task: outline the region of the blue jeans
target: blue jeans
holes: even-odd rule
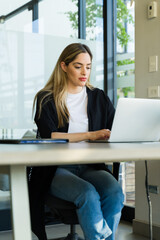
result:
[[[115,234],[120,218],[121,214],[121,210],[123,206],[124,197],[120,186],[116,179],[109,173],[103,170],[96,170],[92,168],[88,165],[70,165],[66,166],[62,166],[58,168],[53,179],[50,190],[51,194],[60,198],[73,202],[77,207],[77,213],[80,224],[84,234],[85,240],[98,240],[102,239],[113,240],[115,239]]]

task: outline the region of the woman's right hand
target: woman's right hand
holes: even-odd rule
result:
[[[93,141],[96,140],[105,140],[109,139],[111,132],[109,129],[104,129],[96,131],[88,132],[89,136],[89,140]]]

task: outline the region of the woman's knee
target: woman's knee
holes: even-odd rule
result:
[[[112,179],[109,183],[109,185],[107,182],[106,187],[104,192],[106,192],[103,194],[109,195],[113,195],[118,196],[123,199],[124,198],[122,189],[118,181],[112,176]]]
[[[113,191],[116,195],[120,195],[123,199],[123,192],[121,187],[119,183],[117,181],[117,183],[113,185]]]
[[[119,211],[122,209],[124,200],[124,195],[121,187],[119,183],[117,182],[113,184],[110,187],[110,189],[106,189],[106,191],[104,191],[103,199],[105,199],[107,203],[107,205],[110,205],[111,207],[112,209],[112,207],[116,209],[119,209]]]
[[[123,203],[124,201],[124,195],[121,187],[119,183],[117,182],[118,183],[113,185],[112,194],[111,193],[112,196],[110,197],[117,198],[115,199],[119,200],[119,202]]]
[[[117,199],[118,200],[121,207],[123,206],[124,200],[124,195],[121,187],[118,183],[117,189],[116,187],[114,194]]]
[[[83,204],[88,203],[90,204],[92,201],[100,200],[100,197],[98,193],[93,185],[87,182],[88,183],[84,184],[83,189],[81,187],[81,192],[80,192],[75,200],[75,203],[78,208],[80,208]]]
[[[117,211],[117,213],[120,212],[122,210],[124,202],[124,195],[122,189],[118,183],[117,188],[116,186],[113,190],[113,192],[110,196],[110,201],[112,206],[111,208],[113,207],[116,213]]]

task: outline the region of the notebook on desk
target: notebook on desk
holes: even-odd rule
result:
[[[150,99],[130,98],[119,98],[118,102],[112,127],[109,142],[150,142],[159,141],[160,139],[160,100],[156,99]]]
[[[68,139],[37,139],[33,138],[31,139],[27,138],[25,139],[21,138],[23,139],[0,139],[0,144],[45,144],[60,143],[67,143],[68,141]]]

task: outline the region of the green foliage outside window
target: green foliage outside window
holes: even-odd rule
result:
[[[130,23],[134,24],[133,18],[131,14],[129,12],[126,5],[125,5],[123,0],[117,0],[117,38],[121,46],[122,47],[123,47],[127,46],[128,42],[132,40],[126,31],[125,27],[125,23]],[[120,94],[121,92],[124,97],[128,97],[129,95],[134,96],[134,87],[123,87],[125,88],[118,89],[118,99],[120,96],[119,92]],[[132,59],[127,59],[125,60],[117,61],[117,66],[125,65],[129,64],[133,64],[135,61]],[[130,70],[123,73],[123,75],[129,75],[134,74],[134,69],[130,69]],[[119,77],[119,73],[117,73],[117,77]]]
[[[125,29],[124,22],[134,23],[133,22],[133,18],[131,14],[129,14],[129,12],[123,0],[117,0],[117,38],[119,41],[122,47],[126,45],[130,39],[130,38]],[[87,34],[92,36],[92,38],[96,39],[95,30],[97,22],[96,21],[97,18],[102,18],[103,16],[103,6],[96,3],[98,1],[94,0],[86,0],[86,30]],[[72,12],[74,11],[65,12],[69,19],[69,21],[71,22],[73,30],[78,30],[78,11]],[[71,0],[76,6],[78,5],[78,1],[76,0]]]
[[[97,0],[86,0],[86,31],[88,36],[89,36],[90,40],[92,40],[96,39],[95,31],[96,25],[96,19],[98,18],[102,18],[103,16],[103,6],[97,4],[96,1]],[[78,11],[72,12],[74,11],[70,11],[66,13],[68,17],[70,22],[72,23],[72,27],[74,30],[78,30]],[[78,0],[71,0],[77,7],[78,4]]]
[[[124,97],[128,97],[130,93],[131,96],[134,96],[134,87],[125,87],[120,89],[119,88],[117,96],[119,99],[120,95],[120,91],[122,93]],[[127,59],[125,60],[117,61],[117,66],[120,66],[130,64],[134,64],[135,62],[135,60],[131,59]],[[128,71],[123,72],[123,74],[123,76],[127,75],[135,74],[134,73],[135,70],[133,69],[131,69]],[[122,76],[122,74],[121,74],[117,72],[117,77],[118,77]]]
[[[128,10],[126,4],[125,6],[124,0],[117,0],[117,38],[122,47],[126,46],[131,39],[130,38],[130,37],[126,31],[125,27],[125,23],[132,23],[134,22],[133,19],[132,15],[128,12],[130,11]]]

